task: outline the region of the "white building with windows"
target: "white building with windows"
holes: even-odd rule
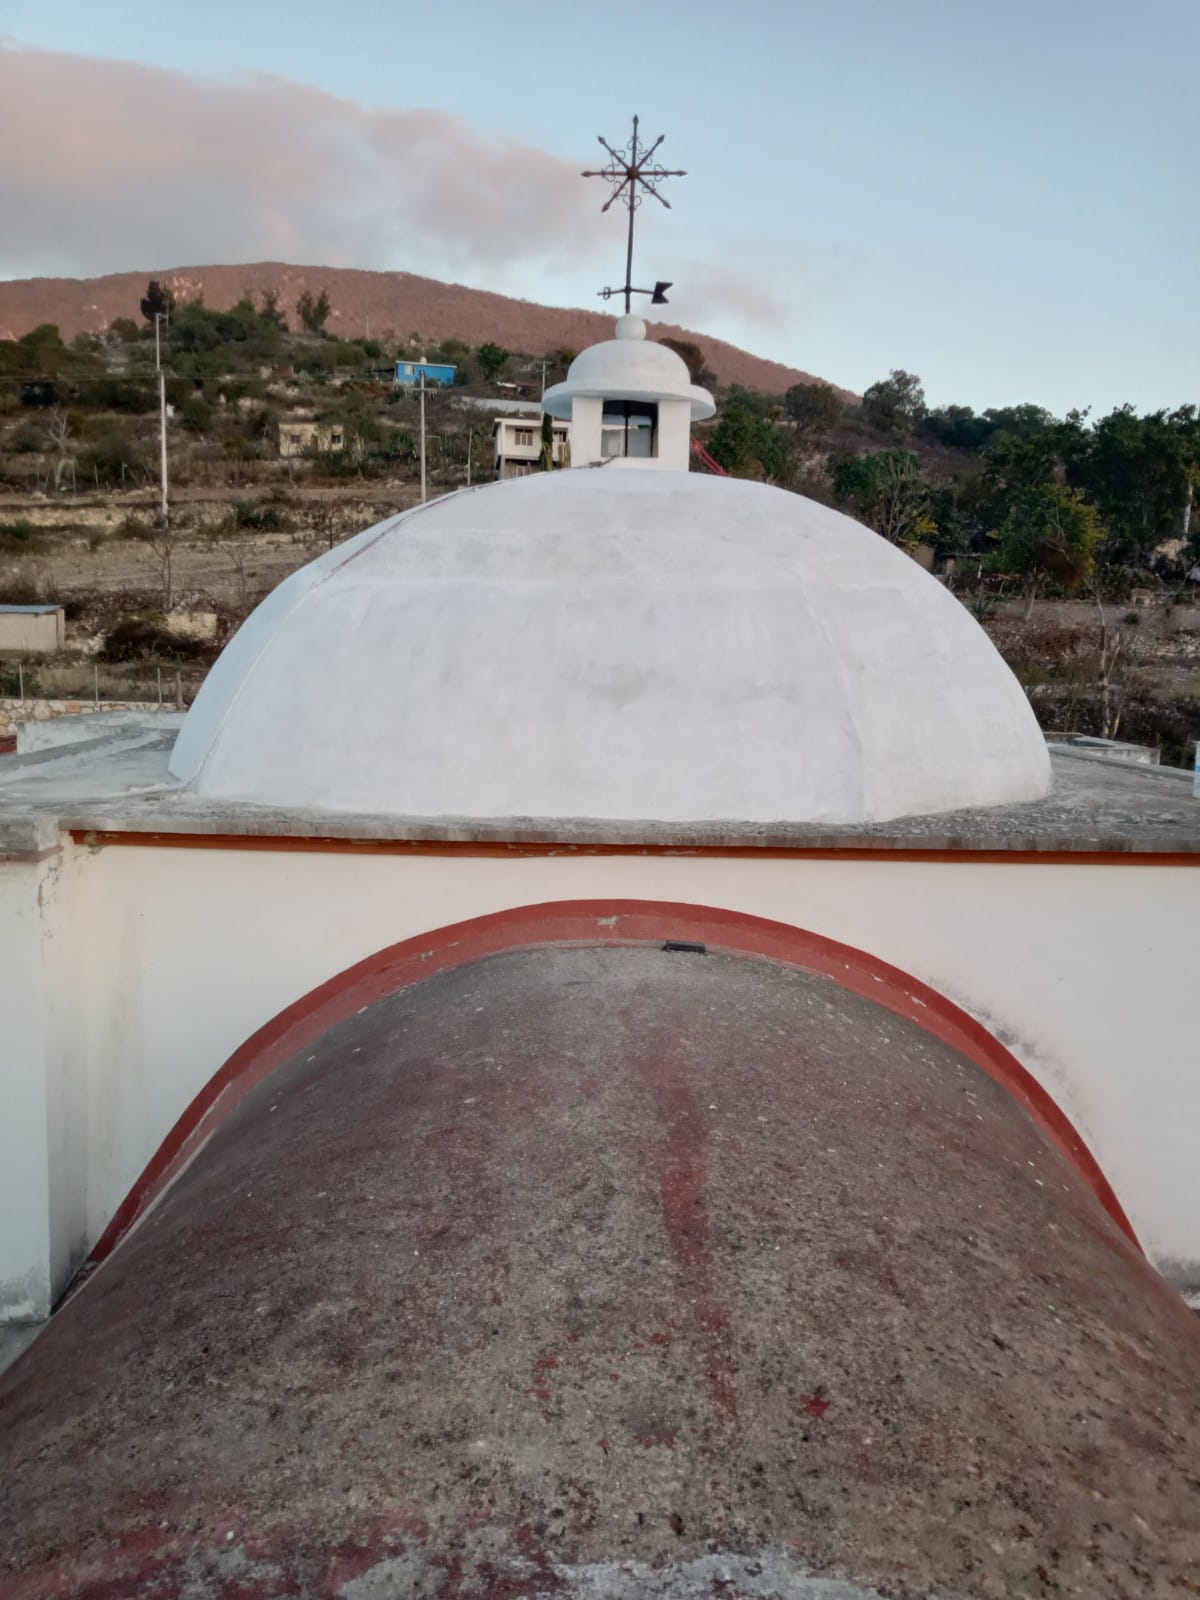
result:
[[[542,413],[496,416],[493,428],[495,478],[501,480],[521,477],[540,470],[542,451]],[[553,453],[555,465],[561,467],[571,464],[571,425],[568,419],[553,423]]]

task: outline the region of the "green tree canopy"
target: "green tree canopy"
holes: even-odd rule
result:
[[[1165,409],[1139,418],[1130,406],[1123,406],[1097,422],[1072,474],[1097,506],[1105,526],[1108,557],[1133,566],[1147,565],[1157,544],[1184,534],[1195,483],[1200,475],[1200,422],[1192,405],[1169,413]]]
[[[861,412],[863,419],[871,426],[907,439],[915,432],[926,411],[924,391],[919,377],[902,369],[893,369],[887,377],[869,386],[862,396]]]
[[[995,536],[997,541],[991,564],[1000,571],[1019,576],[1026,601],[1026,620],[1031,612],[1033,600],[1051,579],[1071,592],[1092,574],[1102,530],[1096,510],[1084,497],[1081,491],[1056,482],[1033,484],[1013,496],[1005,518]]]
[[[765,479],[772,482],[781,482],[788,476],[791,456],[791,442],[786,433],[775,425],[767,415],[767,407],[763,397],[736,387],[727,398],[717,426],[708,442],[708,450],[719,465],[735,476]]]
[[[477,357],[486,382],[494,382],[509,360],[510,352],[491,341],[480,346],[477,351]]]
[[[40,351],[55,350],[62,350],[64,346],[58,325],[44,322],[28,332],[17,341],[23,347]]]
[[[785,411],[801,431],[833,429],[842,419],[843,403],[832,387],[824,382],[796,384],[788,389],[784,398]]]
[[[264,292],[261,297],[259,309],[259,314],[263,319],[272,323],[282,331],[287,331],[287,323],[286,318],[280,305],[277,292],[272,289]]]
[[[693,384],[708,387],[716,380],[707,367],[702,349],[698,344],[690,341],[664,336],[657,341],[672,350],[683,360],[688,369],[690,380]]]
[[[156,315],[168,316],[174,312],[176,303],[173,293],[169,288],[162,285],[159,280],[152,280],[148,283],[146,295],[140,300],[140,312],[147,322],[153,323]]]
[[[324,329],[331,311],[331,303],[326,289],[322,288],[318,296],[313,296],[311,290],[305,289],[297,301],[296,310],[304,330],[312,334],[320,334]]]
[[[849,453],[833,455],[828,463],[835,499],[889,541],[910,549],[921,539],[935,535],[937,530],[928,514],[928,486],[923,477],[918,457],[909,450],[894,448],[864,455]]]

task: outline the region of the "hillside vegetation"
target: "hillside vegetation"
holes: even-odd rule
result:
[[[293,326],[298,326],[293,309],[305,294],[315,299],[324,291],[332,302],[327,331],[349,340],[373,337],[389,344],[459,340],[475,347],[489,342],[540,356],[562,348],[577,350],[611,336],[613,312],[550,307],[407,273],[266,263],[178,268],[155,274],[165,291],[180,304],[198,301],[221,308],[245,299],[258,306],[268,300],[286,308]],[[42,323],[54,323],[68,341],[81,333],[105,334],[118,319],[135,314],[139,298],[144,294],[147,274],[133,272],[88,279],[31,279],[0,283],[0,338],[17,339]],[[813,375],[668,323],[654,323],[654,334],[702,342],[708,366],[724,384],[738,383],[764,392],[779,393],[798,381],[812,381]]]

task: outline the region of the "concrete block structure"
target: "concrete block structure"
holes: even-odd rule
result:
[[[54,604],[0,604],[0,657],[53,654],[65,647],[65,614],[62,607]]]
[[[281,458],[296,458],[316,454],[341,453],[345,447],[344,429],[340,424],[320,423],[314,420],[293,420],[279,422],[279,454]]]

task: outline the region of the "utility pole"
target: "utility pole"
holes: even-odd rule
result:
[[[425,399],[425,372],[422,368],[420,387],[420,499],[423,504],[427,498],[426,461],[426,422]]]
[[[156,368],[158,375],[159,389],[161,520],[164,530],[168,525],[168,478],[166,424],[165,377],[161,364],[160,331],[160,322],[165,320],[165,314],[156,312],[154,316]]]
[[[165,393],[165,375],[160,369],[159,376],[160,445],[161,515],[162,526],[165,530],[168,525],[168,477],[166,424],[167,420]]]

